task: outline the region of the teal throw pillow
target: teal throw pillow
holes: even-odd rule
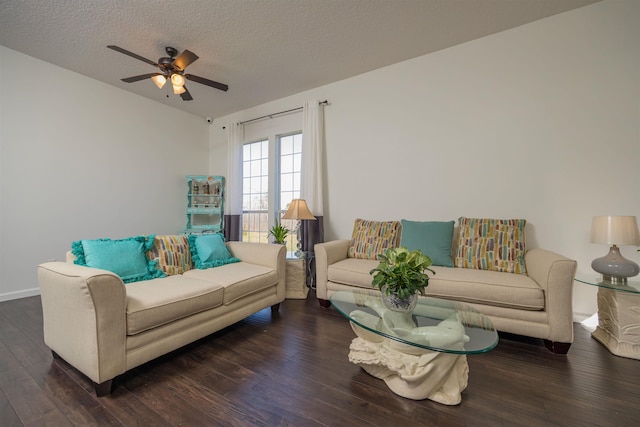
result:
[[[163,272],[157,269],[157,261],[146,258],[146,252],[152,248],[155,236],[139,236],[117,240],[105,239],[74,241],[71,246],[71,252],[76,258],[74,263],[80,265],[107,270],[117,274],[126,283],[151,279],[166,276]]]
[[[407,247],[410,251],[418,249],[431,258],[434,266],[454,267],[452,257],[452,241],[455,221],[437,222],[439,221],[425,222],[412,221],[401,219],[402,227],[401,246]]]
[[[188,239],[193,262],[196,268],[201,269],[216,267],[231,263],[240,262],[241,260],[232,256],[225,244],[225,240],[222,234],[214,233],[197,235],[191,234]]]

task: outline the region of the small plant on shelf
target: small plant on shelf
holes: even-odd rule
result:
[[[269,231],[268,235],[274,237],[274,243],[279,244],[285,244],[285,240],[288,234],[289,230],[285,227],[277,220],[275,224]]]

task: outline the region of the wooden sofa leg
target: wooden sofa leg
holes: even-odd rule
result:
[[[565,355],[567,354],[571,345],[571,343],[556,342],[544,339],[544,343],[546,348],[550,351],[554,353],[554,354]]]
[[[94,383],[94,387],[97,397],[101,397],[106,395],[111,394],[112,390],[113,382],[113,378],[100,384]],[[53,358],[63,360],[55,351],[51,351]]]
[[[330,301],[328,300],[318,298],[319,305],[322,307],[327,308],[330,306]]]
[[[271,312],[273,313],[277,313],[279,311],[280,303],[276,304],[271,306]]]
[[[111,379],[99,384],[94,383],[95,392],[97,397],[101,397],[106,395],[111,394],[112,391],[113,379]]]

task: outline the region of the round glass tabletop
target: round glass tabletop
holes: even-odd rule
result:
[[[420,297],[414,311],[406,314],[389,310],[384,306],[379,291],[363,290],[334,292],[330,297],[331,303],[341,314],[358,327],[371,333],[371,340],[388,338],[405,347],[402,351],[411,352],[411,347],[449,353],[470,354],[488,352],[498,344],[498,335],[490,319],[470,306],[463,303],[430,297]]]

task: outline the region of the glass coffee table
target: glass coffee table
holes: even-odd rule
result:
[[[624,283],[613,283],[603,280],[602,276],[594,275],[576,278],[577,282],[598,287],[597,303],[598,311],[598,325],[592,333],[592,337],[602,344],[614,355],[640,360],[640,280],[629,280]]]
[[[460,404],[461,394],[468,384],[468,367],[466,355],[488,352],[498,344],[499,339],[490,319],[464,303],[434,298],[419,298],[416,308],[411,313],[402,313],[389,310],[384,306],[379,291],[364,290],[340,291],[331,294],[330,299],[333,306],[348,319],[357,337],[351,342],[349,360],[373,376],[383,380],[394,393],[413,400],[428,399],[447,405]]]

